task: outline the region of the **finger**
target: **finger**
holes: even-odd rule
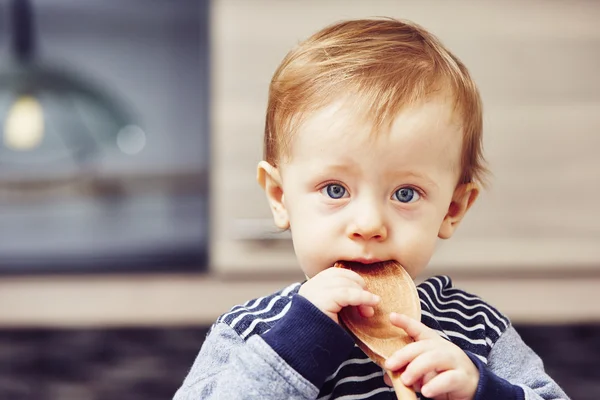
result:
[[[334,295],[334,300],[340,307],[365,305],[374,306],[378,304],[380,300],[379,296],[362,289],[347,287],[342,287],[335,290]]]
[[[433,372],[444,371],[450,369],[452,363],[450,357],[445,353],[437,351],[426,351],[418,356],[410,362],[401,376],[403,383],[408,386],[416,382],[422,378],[426,378],[429,373]]]
[[[357,283],[363,288],[366,288],[366,283],[362,277],[357,273],[351,270],[343,268],[330,268],[326,270],[328,274],[333,276],[345,278]]]
[[[429,371],[431,372],[426,373],[424,377],[420,379],[413,383],[412,387],[415,392],[419,392],[420,393],[422,389],[422,386],[428,382],[436,376],[437,376],[437,372],[433,371]]]
[[[392,312],[390,315],[390,320],[393,325],[402,329],[410,336],[416,341],[419,341],[429,339],[436,339],[440,337],[437,333],[420,322],[405,315]]]
[[[323,276],[325,282],[322,283],[322,288],[324,292],[331,293],[339,289],[346,288],[354,288],[360,290],[366,290],[366,285],[362,285],[351,277],[344,274],[333,274],[330,276]]]
[[[477,383],[470,385],[465,376],[456,370],[448,370],[437,375],[422,386],[421,391],[422,395],[428,398],[433,398],[445,394],[452,393],[460,397],[471,396],[470,392],[476,392]],[[475,390],[473,388],[469,389],[472,385]]]
[[[424,375],[421,381],[421,384],[419,388],[419,392],[422,386],[426,384],[438,375],[438,372],[434,371],[430,371]]]
[[[433,343],[430,341],[422,341],[410,343],[405,346],[401,349],[397,351],[388,358],[385,363],[385,368],[389,370],[394,371],[399,370],[407,364],[411,362],[418,356],[426,351],[430,351],[433,347]]]
[[[358,308],[359,314],[363,317],[368,318],[373,316],[375,312],[374,308],[370,306],[364,305],[359,305]]]

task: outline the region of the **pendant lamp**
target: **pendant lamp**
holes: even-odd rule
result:
[[[73,177],[91,168],[108,152],[131,156],[138,153],[143,149],[146,139],[144,131],[134,122],[131,114],[123,102],[108,93],[103,85],[94,85],[91,80],[63,67],[46,64],[37,55],[33,6],[29,0],[10,0],[10,61],[0,69],[0,181],[25,182],[29,180],[39,181],[49,177]]]

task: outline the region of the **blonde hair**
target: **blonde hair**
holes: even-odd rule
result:
[[[440,92],[450,94],[454,101],[454,111],[463,131],[460,183],[475,182],[484,183],[486,172],[482,143],[482,107],[479,92],[463,63],[445,48],[435,36],[414,23],[387,18],[343,21],[327,27],[308,38],[287,54],[273,76],[270,86],[266,118],[264,141],[264,159],[276,167],[283,156],[288,155],[290,142],[294,132],[307,115],[351,93],[358,99],[357,110],[373,124],[373,133],[389,127],[402,108]]]

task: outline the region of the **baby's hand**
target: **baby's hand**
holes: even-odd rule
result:
[[[450,400],[472,400],[476,392],[479,380],[479,372],[477,368],[464,351],[454,344],[442,338],[435,332],[420,322],[403,315],[393,313],[389,316],[392,324],[405,330],[415,341],[399,350],[386,360],[385,368],[392,371],[396,371],[406,366],[405,370],[401,375],[402,382],[409,387],[421,388],[420,392],[428,398]]]
[[[362,316],[369,317],[374,314],[373,306],[377,305],[380,301],[380,297],[365,290],[366,285],[362,277],[356,273],[347,269],[331,267],[319,273],[303,284],[299,291],[299,293],[337,323],[339,323],[337,314],[346,306],[357,306]]]

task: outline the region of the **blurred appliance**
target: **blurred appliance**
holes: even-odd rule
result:
[[[9,5],[10,61],[0,67],[0,261],[0,272],[29,273],[178,270],[203,270],[207,262],[208,77],[208,1],[186,0],[177,2],[159,1],[148,7],[142,0],[73,2],[61,0],[38,1],[10,0]],[[37,45],[37,38],[43,38],[43,47]]]

